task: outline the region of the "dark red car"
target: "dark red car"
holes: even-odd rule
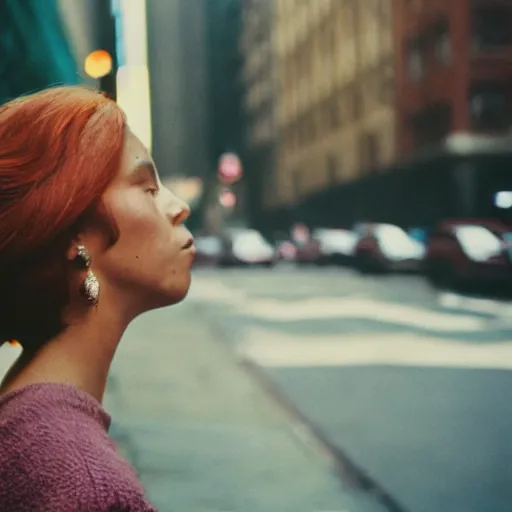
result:
[[[391,224],[378,223],[374,224],[363,224],[356,226],[355,231],[360,235],[355,247],[355,265],[362,273],[385,272],[418,272],[421,268],[425,252],[424,244],[414,238],[402,228]]]
[[[512,276],[512,228],[498,221],[492,220],[454,219],[442,222],[431,235],[429,239],[425,261],[425,272],[428,279],[433,285],[441,287],[453,287],[470,284],[491,284],[510,287],[510,280]]]

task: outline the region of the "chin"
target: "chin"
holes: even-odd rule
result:
[[[186,297],[188,295],[189,287],[186,288],[179,293],[173,296],[170,301],[168,305],[174,305],[179,303],[183,301]]]
[[[159,309],[164,308],[178,304],[184,300],[188,293],[188,288],[178,290],[175,288],[170,292],[164,292],[160,291],[160,293],[153,295],[149,300],[145,301],[145,306],[141,307],[143,311],[147,311]]]
[[[186,276],[182,276],[179,280],[175,279],[173,281],[165,291],[164,289],[164,302],[163,307],[168,306],[174,305],[179,303],[185,299],[189,291],[191,282],[191,276],[189,272]]]

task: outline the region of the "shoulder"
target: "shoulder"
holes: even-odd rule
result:
[[[0,510],[38,510],[42,511],[81,510],[129,510],[130,501],[143,493],[135,475],[117,454],[114,445],[108,436],[99,406],[72,391],[52,388],[50,394],[47,387],[38,387],[0,399]]]

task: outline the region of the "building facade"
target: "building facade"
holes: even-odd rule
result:
[[[278,144],[273,208],[296,203],[309,195],[324,189],[357,179],[374,172],[394,160],[395,152],[393,17],[392,0],[321,0],[276,0],[272,40],[275,54]]]
[[[207,73],[209,86],[208,98],[209,126],[208,156],[209,160],[209,172],[205,182],[205,194],[202,201],[203,213],[203,227],[209,231],[219,231],[225,223],[234,223],[245,216],[245,198],[243,184],[239,183],[230,186],[229,193],[236,193],[236,203],[227,209],[222,206],[221,195],[226,193],[217,176],[217,172],[221,155],[228,152],[240,155],[243,147],[243,118],[241,106],[242,88],[239,78],[242,63],[238,49],[238,43],[242,27],[242,6],[240,0],[218,0],[213,2],[204,0],[206,8]]]
[[[430,146],[438,145],[450,135],[471,133],[495,135],[508,131],[512,122],[512,3],[501,0],[395,0],[395,30],[398,147],[401,155],[407,155]]]
[[[213,2],[206,0],[207,14],[206,20],[207,28],[207,69],[209,85],[209,98],[210,120],[212,127],[210,142],[211,168],[215,171],[219,157],[226,151],[240,153],[243,141],[242,127],[243,123],[241,108],[242,94],[242,88],[239,79],[242,64],[238,47],[242,26],[242,8],[240,0],[217,0]]]
[[[109,93],[115,96],[115,79],[117,59],[115,44],[115,23],[111,2],[107,2],[100,0],[58,0],[57,4],[59,13],[65,28],[65,32],[77,64],[76,76],[80,82],[96,88],[107,89]],[[85,72],[84,66],[86,58],[91,52],[102,49],[108,51],[113,60],[113,71],[103,80],[98,80],[91,77]],[[112,3],[119,3],[119,0]],[[100,83],[106,81],[106,84]]]
[[[44,88],[54,83],[79,84],[78,68],[73,46],[69,40],[66,24],[61,15],[59,1],[52,0],[43,3],[33,0],[24,2],[0,2],[0,103],[22,94]]]
[[[244,124],[244,141],[243,160],[246,171],[245,179],[252,193],[247,196],[250,211],[257,220],[263,210],[272,206],[276,199],[275,176],[275,152],[277,140],[276,119],[276,77],[273,24],[275,5],[274,0],[243,0],[243,34],[239,46],[243,59],[243,67],[241,77],[244,94],[243,98]]]
[[[210,130],[207,61],[207,33],[205,0],[166,0],[147,2],[147,27],[148,61],[150,80],[152,138],[153,155],[163,178],[196,176],[204,177],[210,170],[209,151]]]

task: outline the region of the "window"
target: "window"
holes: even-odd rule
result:
[[[363,170],[370,170],[375,168],[378,166],[380,158],[380,145],[378,136],[374,133],[367,132],[362,134],[360,140],[360,163]]]
[[[411,118],[410,123],[415,143],[416,148],[420,149],[440,143],[448,136],[451,130],[451,123],[452,113],[450,105],[444,104],[437,105],[428,107]]]
[[[325,38],[326,38],[325,45],[325,50],[327,58],[333,59],[336,53],[337,47],[337,42],[338,34],[336,30],[337,26],[332,23],[326,23],[324,30]]]
[[[511,120],[511,114],[506,90],[502,85],[489,83],[490,84],[481,84],[473,88],[470,98],[470,111],[472,126],[475,130],[487,132],[506,131],[512,123]]]
[[[380,78],[379,82],[378,95],[378,99],[382,104],[387,105],[392,105],[394,102],[394,96],[395,92],[394,89],[395,85],[393,63],[389,64],[385,64],[379,71]]]
[[[440,63],[446,66],[451,64],[453,56],[452,54],[453,52],[451,39],[448,24],[444,23],[437,26],[434,31],[434,52],[436,60]]]
[[[478,51],[506,46],[512,44],[512,5],[483,5],[474,8],[472,13],[473,23],[473,46]]]
[[[424,76],[425,70],[425,57],[424,44],[419,40],[415,40],[409,45],[407,53],[407,66],[409,75],[413,81],[419,81]]]
[[[300,130],[299,126],[295,123],[294,123],[292,128],[292,132],[293,148],[295,149],[299,147],[300,147]]]
[[[329,184],[334,184],[338,181],[338,177],[339,163],[337,156],[333,154],[328,154],[326,158],[326,171],[327,179]]]
[[[408,9],[415,10],[419,10],[422,6],[422,0],[407,0],[406,3]]]
[[[374,6],[374,13],[380,18],[389,19],[392,11],[392,0],[373,0]]]
[[[292,173],[292,179],[293,193],[297,196],[301,195],[302,181],[301,176],[300,169],[295,169]]]
[[[307,138],[307,142],[313,142],[317,135],[317,125],[316,112],[313,110],[306,115],[304,120],[306,127]]]
[[[329,121],[329,130],[336,130],[340,125],[340,112],[338,98],[336,92],[330,99],[326,101],[325,106],[327,117]]]
[[[362,116],[363,110],[363,103],[362,92],[360,87],[356,86],[352,91],[352,103],[351,101],[352,107],[353,119],[358,120]]]

